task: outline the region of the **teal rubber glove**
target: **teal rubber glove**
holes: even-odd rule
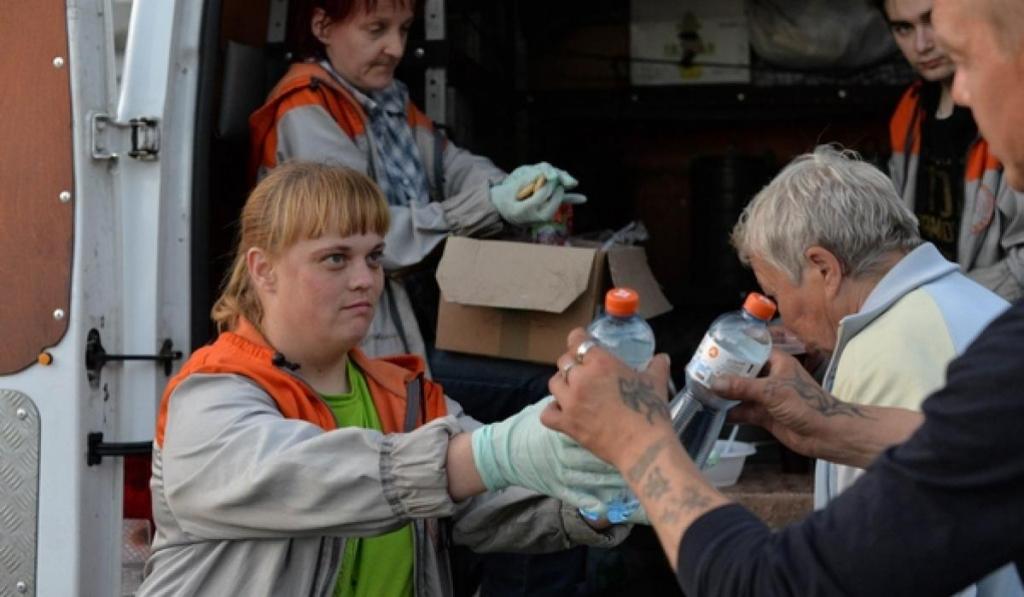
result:
[[[581,204],[586,202],[586,197],[581,194],[564,192],[577,186],[579,182],[565,171],[554,167],[546,162],[518,167],[501,182],[490,189],[490,195],[492,202],[504,220],[517,225],[527,225],[551,221],[559,207],[564,203]],[[541,176],[545,183],[537,189],[532,187]]]
[[[540,413],[553,398],[549,396],[501,422],[485,425],[472,433],[472,445],[474,461],[484,483],[489,490],[496,490],[511,486],[520,486],[561,500],[583,509],[603,513],[608,509],[596,495],[614,495],[624,489],[625,481],[613,467],[599,459],[567,436],[544,426],[540,421]]]

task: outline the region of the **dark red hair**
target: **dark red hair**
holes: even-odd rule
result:
[[[317,8],[322,9],[330,21],[335,22],[343,21],[358,12],[370,12],[376,9],[379,0],[298,0],[292,2],[293,8],[288,26],[288,45],[296,59],[321,58],[324,54],[324,46],[311,31],[312,16]],[[412,6],[415,11],[418,4],[417,0],[393,0],[400,6]]]

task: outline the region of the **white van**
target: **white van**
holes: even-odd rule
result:
[[[149,547],[149,454],[158,402],[164,385],[190,351],[210,338],[209,308],[231,239],[230,224],[241,206],[246,186],[247,118],[285,66],[282,51],[287,0],[7,0],[0,12],[0,37],[6,46],[0,61],[0,269],[3,298],[0,308],[0,595],[87,596],[129,595],[138,586]],[[436,120],[444,121],[435,98],[425,103]],[[427,1],[428,13],[444,15],[440,2]]]
[[[4,195],[0,203],[0,271],[7,294],[0,322],[0,478],[0,595],[130,595],[148,550],[149,524],[145,519],[123,521],[125,469],[142,471],[129,515],[145,516],[147,455],[158,398],[169,374],[193,344],[192,317],[193,184],[203,2],[138,1],[134,5],[101,1],[16,0],[5,2],[0,20],[0,36],[8,50],[0,65],[5,84],[0,101],[0,186]],[[115,70],[113,25],[116,8],[122,16],[135,9],[119,86]],[[115,456],[122,453],[138,454],[133,461]]]

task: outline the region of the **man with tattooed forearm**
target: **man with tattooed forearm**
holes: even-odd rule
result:
[[[750,265],[763,291],[776,300],[783,323],[811,351],[831,354],[821,387],[792,358],[776,352],[769,363],[770,376],[759,380],[720,380],[711,387],[723,397],[747,400],[733,417],[762,425],[794,450],[816,457],[815,504],[826,509],[779,536],[707,485],[680,446],[669,423],[665,395],[667,363],[658,358],[645,377],[629,374],[577,334],[569,340],[576,347],[559,360],[560,373],[548,384],[559,405],[547,412],[547,421],[617,467],[639,496],[687,595],[931,594],[921,587],[944,587],[938,594],[950,594],[977,580],[970,592],[978,597],[1021,597],[1024,593],[1016,568],[970,551],[971,562],[922,579],[918,560],[955,553],[973,544],[976,518],[961,508],[970,500],[943,503],[984,480],[1001,480],[1000,473],[977,472],[979,459],[995,470],[1022,460],[964,435],[970,416],[960,415],[985,400],[967,391],[952,392],[948,412],[930,427],[942,433],[918,433],[926,418],[915,412],[944,381],[947,366],[1007,305],[1004,300],[966,277],[932,245],[921,240],[913,213],[901,202],[887,176],[852,153],[823,146],[794,160],[747,205],[731,236],[741,260]],[[1012,511],[986,510],[1001,529],[1006,520],[1022,520],[1022,507]],[[896,561],[908,564],[898,572],[879,573]],[[916,437],[894,453],[904,456],[895,462],[890,447]],[[994,360],[1003,364],[1016,350],[1007,348]],[[950,465],[967,467],[964,479],[950,472]],[[869,464],[877,474],[856,484]]]
[[[644,375],[636,375],[599,347],[589,350],[582,362],[576,362],[575,349],[588,336],[580,329],[569,335],[570,350],[559,359],[559,368],[571,368],[569,376],[555,375],[549,385],[557,400],[542,416],[542,422],[569,435],[620,470],[640,500],[657,533],[671,565],[677,569],[681,536],[699,517],[731,502],[705,481],[680,444],[670,423],[665,390],[654,389],[667,387],[669,364],[667,355],[657,355]],[[795,452],[864,467],[886,448],[905,440],[921,424],[922,414],[907,410],[846,404],[825,392],[794,358],[776,350],[769,361],[770,376],[757,379],[726,378],[714,389],[722,396],[748,400],[735,409],[743,421],[764,426]]]
[[[947,385],[926,401],[923,414],[908,410],[847,404],[823,391],[793,358],[776,350],[769,361],[767,376],[756,379],[724,378],[713,388],[722,397],[744,401],[734,411],[745,421],[765,425],[781,442],[805,454],[859,466],[874,461],[865,475],[824,509],[775,533],[704,480],[676,438],[668,419],[666,388],[669,368],[667,355],[657,355],[645,373],[637,374],[598,346],[577,360],[577,347],[587,336],[582,329],[569,334],[568,351],[557,361],[562,371],[548,382],[555,399],[541,416],[545,424],[568,435],[620,470],[641,502],[686,595],[697,597],[856,595],[949,595],[1006,562],[1024,563],[1024,459],[1024,400],[1020,394],[1024,376],[1019,363],[1004,356],[1024,338],[1024,306],[1022,302],[997,320],[965,354],[950,365]]]

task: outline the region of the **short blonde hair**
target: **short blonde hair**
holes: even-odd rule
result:
[[[751,256],[756,256],[788,275],[794,283],[800,283],[805,262],[805,250],[816,245],[825,248],[834,254],[843,266],[844,273],[852,277],[872,272],[884,256],[895,250],[908,251],[921,244],[917,219],[901,200],[889,178],[874,166],[861,160],[855,152],[823,145],[792,160],[745,208],[732,232],[731,241],[743,263],[748,264]]]
[[[221,293],[210,314],[220,332],[233,329],[241,316],[258,325],[262,319],[262,307],[252,287],[246,261],[246,255],[250,248],[261,248],[272,257],[278,256],[298,241],[318,238],[329,232],[336,232],[343,237],[358,234],[374,233],[385,236],[389,225],[388,205],[378,186],[364,174],[348,168],[305,162],[288,162],[271,171],[250,193],[240,216],[239,235],[234,262],[223,283]]]

